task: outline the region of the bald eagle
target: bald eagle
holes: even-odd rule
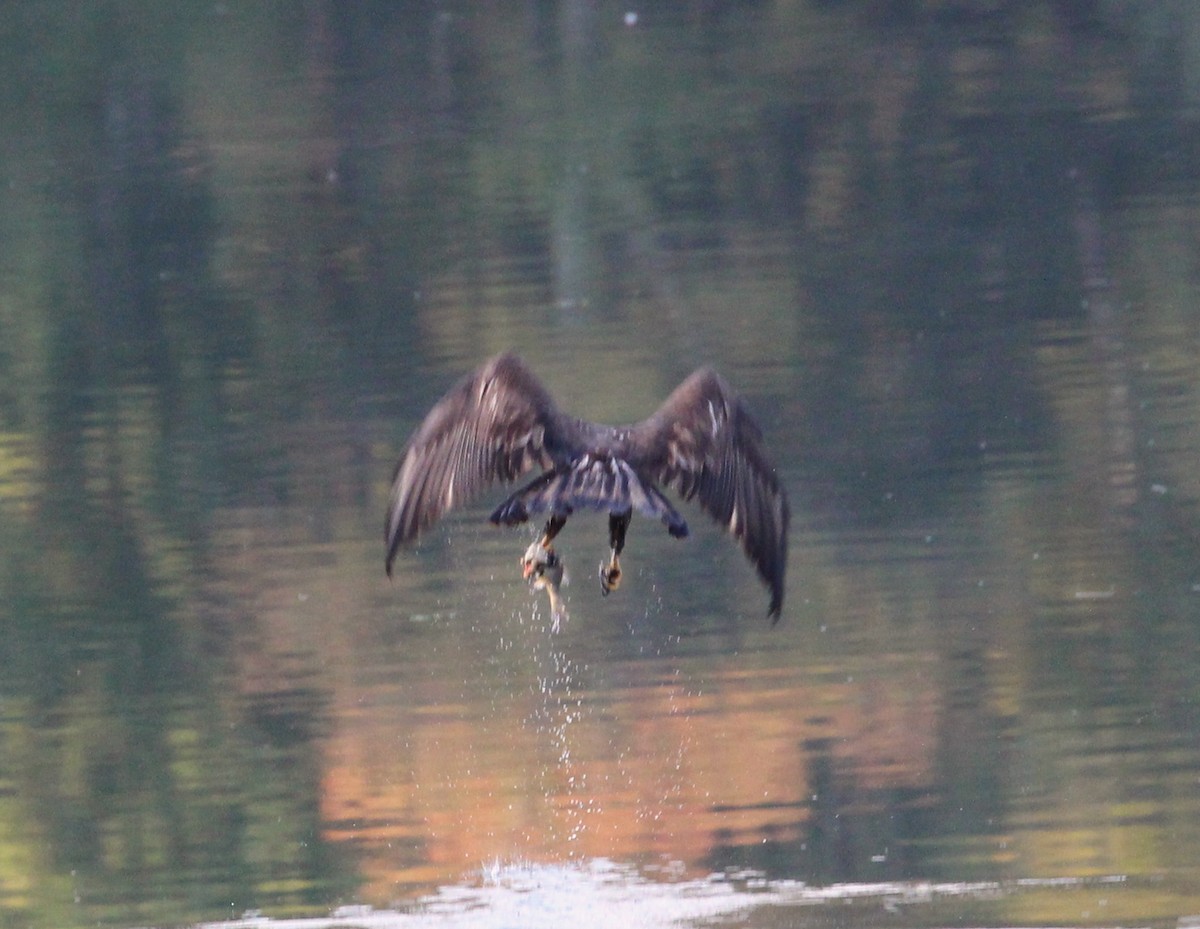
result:
[[[514,354],[496,355],[453,387],[431,410],[409,441],[394,471],[385,528],[386,570],[390,577],[398,551],[451,509],[465,504],[495,482],[508,484],[535,470],[538,476],[503,501],[489,517],[493,524],[511,526],[526,522],[533,513],[549,517],[540,540],[529,547],[522,561],[525,577],[542,583],[548,570],[561,579],[561,563],[550,544],[576,508],[608,512],[611,556],[599,571],[604,595],[620,586],[620,558],[633,511],[661,520],[672,537],[685,538],[689,527],[659,487],[672,487],[683,500],[693,500],[739,541],[770,593],[768,616],[778,622],[784,594],[789,510],[786,494],[765,451],[761,432],[740,399],[714,370],[703,367],[687,377],[652,416],[634,425],[615,427],[591,423],[563,413],[531,370]]]

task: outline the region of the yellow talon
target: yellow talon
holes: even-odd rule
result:
[[[602,592],[605,596],[620,587],[622,573],[618,563],[614,562],[606,565],[602,563],[599,570]]]

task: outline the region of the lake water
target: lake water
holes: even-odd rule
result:
[[[1195,925],[1200,910],[1200,306],[1193,35],[1200,13],[1141,4],[667,3],[648,9],[566,1],[562,4],[22,3],[3,30],[0,293],[0,924],[16,926],[394,926]],[[385,578],[382,527],[392,469],[412,430],[458,377],[502,349],[518,350],[569,412],[614,424],[642,419],[698,364],[714,364],[753,410],[792,502],[790,557],[782,622],[766,621],[767,595],[736,546],[692,506],[686,542],[635,518],[620,591],[602,598],[595,570],[608,551],[604,518],[580,513],[560,535],[569,617],[557,631],[517,566],[536,529],[504,531],[485,522],[501,488],[437,523]]]

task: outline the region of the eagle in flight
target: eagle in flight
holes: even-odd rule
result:
[[[563,413],[534,374],[517,356],[507,353],[491,358],[438,401],[410,439],[394,471],[385,528],[386,570],[390,577],[398,551],[451,509],[466,504],[495,482],[509,484],[534,471],[537,476],[502,502],[489,517],[493,524],[511,526],[526,522],[533,513],[548,518],[542,535],[522,557],[523,573],[536,588],[548,587],[553,607],[563,567],[551,543],[576,508],[609,512],[610,560],[599,568],[602,591],[606,595],[620,585],[620,556],[634,511],[661,520],[673,538],[688,536],[688,525],[660,488],[673,488],[684,501],[694,500],[738,541],[770,593],[768,616],[777,623],[784,597],[789,509],[786,493],[765,450],[761,433],[742,401],[713,369],[701,367],[688,377],[651,416],[637,424],[617,427],[590,423]]]

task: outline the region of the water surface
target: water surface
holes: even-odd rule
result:
[[[20,4],[4,36],[4,104],[0,404],[0,908],[11,925],[191,925],[237,917],[256,925],[623,925],[839,923],[1173,925],[1200,912],[1200,703],[1196,210],[1188,53],[1161,54],[1194,14],[1164,25],[1148,5],[995,7],[770,3],[643,10],[570,4],[471,8],[440,4]],[[442,521],[384,577],[381,531],[390,473],[407,437],[446,388],[492,353],[518,349],[568,411],[610,423],[645,417],[695,365],[714,364],[754,410],[792,501],[792,536],[783,622],[766,622],[767,596],[738,550],[695,509],[686,543],[635,519],[620,592],[602,599],[595,569],[607,552],[604,520],[580,514],[561,535],[570,618],[558,632],[516,565],[534,531],[501,531],[485,523],[501,489]]]

